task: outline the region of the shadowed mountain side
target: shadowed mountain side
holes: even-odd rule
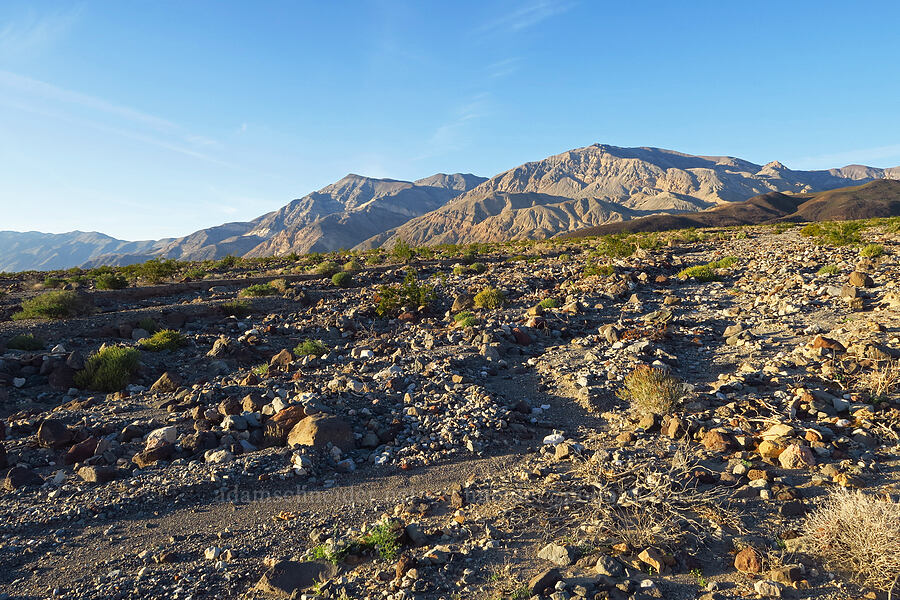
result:
[[[790,195],[776,192],[760,195],[743,202],[725,205],[697,213],[673,215],[654,215],[623,222],[610,223],[560,235],[561,239],[612,234],[624,232],[642,232],[663,231],[687,228],[725,227],[781,221],[803,222],[808,221],[843,220],[900,216],[900,180],[878,180],[863,185],[843,188],[818,193]]]

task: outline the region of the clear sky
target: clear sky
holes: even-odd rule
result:
[[[116,0],[73,2],[3,0],[0,4],[0,229],[50,231],[95,230],[128,240],[176,236],[219,223],[253,218],[351,173],[411,180],[437,172],[471,172],[488,177],[524,162],[593,143],[663,147],[696,154],[727,154],[762,163],[778,159],[795,170],[857,164],[900,166],[900,2],[786,2],[531,0],[329,2]]]

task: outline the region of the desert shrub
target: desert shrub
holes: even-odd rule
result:
[[[316,266],[313,270],[313,274],[330,277],[342,269],[340,267],[336,262],[332,261],[323,261]]]
[[[484,273],[487,269],[486,265],[481,262],[475,262],[469,265],[469,270],[474,273],[479,274]]]
[[[709,263],[709,266],[714,269],[720,269],[729,268],[737,263],[737,257],[731,256],[727,256],[715,261]]]
[[[391,250],[391,255],[393,259],[402,262],[409,262],[415,256],[415,252],[411,246],[404,240],[400,239],[395,244]]]
[[[777,222],[772,227],[773,232],[777,234],[782,234],[796,227],[797,225],[796,223],[788,222]]]
[[[817,243],[838,246],[842,246],[852,244],[860,243],[860,233],[865,225],[862,221],[843,221],[841,222],[827,222],[811,223],[803,227],[800,232],[803,236],[813,238]]]
[[[604,277],[613,275],[615,272],[615,268],[611,265],[607,265],[590,264],[585,267],[583,275],[586,277],[595,276],[602,276]]]
[[[495,288],[489,287],[477,293],[474,298],[474,304],[476,308],[491,309],[497,309],[502,307],[505,303],[505,297],[503,293]]]
[[[20,334],[9,339],[6,344],[6,348],[17,350],[33,351],[43,349],[45,346],[45,342],[37,338],[31,334]]]
[[[559,307],[559,302],[554,298],[544,298],[539,304],[540,308],[551,309]]]
[[[634,411],[640,413],[651,413],[660,415],[669,413],[684,395],[684,386],[679,380],[660,369],[644,365],[640,365],[625,377],[624,386],[618,393],[619,397],[629,402]]]
[[[114,290],[126,288],[128,285],[128,280],[123,276],[112,273],[102,273],[94,279],[95,288],[101,290]]]
[[[272,295],[276,293],[276,289],[267,283],[259,284],[252,285],[244,289],[239,292],[239,297],[263,297]]]
[[[810,538],[809,550],[831,568],[860,584],[884,591],[891,590],[900,576],[900,503],[887,498],[880,498],[857,491],[837,489],[829,494],[808,517],[804,525],[805,534]]]
[[[257,374],[255,375],[266,377],[268,374],[270,366],[269,363],[262,363],[255,366],[251,369],[252,373]]]
[[[361,263],[355,258],[347,262],[342,266],[342,270],[346,272],[353,273],[360,271],[362,267]]]
[[[170,278],[178,271],[178,264],[175,260],[169,259],[164,260],[160,259],[151,259],[141,264],[136,266],[135,271],[138,277],[151,283],[158,283]]]
[[[369,530],[360,540],[360,545],[373,549],[379,556],[383,560],[390,562],[396,561],[399,556],[401,548],[401,534],[403,530],[396,522],[385,520]]]
[[[365,261],[366,265],[376,265],[381,264],[384,260],[384,256],[380,253],[373,253],[366,256]]]
[[[411,270],[406,275],[402,285],[384,286],[379,288],[377,295],[376,313],[382,317],[392,315],[405,306],[428,308],[431,303],[435,301],[436,295],[433,286],[420,283],[415,272]]]
[[[822,266],[817,272],[817,275],[821,276],[832,275],[839,273],[839,269],[837,265],[831,264]]]
[[[268,285],[280,294],[284,294],[288,291],[289,285],[286,279],[282,278],[278,278],[271,281]]]
[[[333,285],[344,288],[352,285],[352,276],[349,272],[345,271],[341,271],[333,275],[331,279]]]
[[[876,258],[882,256],[884,253],[884,246],[877,244],[868,244],[859,250],[859,255],[864,258]]]
[[[306,356],[320,356],[327,353],[329,350],[327,346],[320,340],[306,339],[295,347],[293,351],[295,355],[299,357]]]
[[[148,338],[143,339],[139,343],[141,349],[153,352],[159,352],[165,350],[169,350],[173,351],[185,345],[187,342],[183,335],[176,331],[167,329],[158,331]]]
[[[212,268],[216,270],[228,270],[233,268],[239,264],[241,260],[240,258],[232,255],[228,255],[224,257],[213,263]]]
[[[68,318],[88,314],[92,311],[88,301],[72,291],[63,291],[48,292],[22,302],[22,310],[11,315],[14,320],[31,319],[55,319]]]
[[[149,317],[145,317],[138,321],[137,327],[146,331],[151,334],[157,331],[159,327],[155,320]]]
[[[698,265],[686,268],[680,271],[677,275],[678,278],[683,280],[688,279],[693,279],[700,282],[707,282],[716,281],[720,279],[718,275],[715,271],[719,269],[723,269],[731,267],[737,262],[737,257],[729,256],[703,265]]]
[[[251,305],[245,301],[230,301],[218,305],[218,309],[226,316],[233,316],[238,318],[242,318],[250,314],[252,310]]]
[[[854,380],[855,386],[866,392],[873,401],[889,398],[893,394],[900,390],[900,360],[889,359],[877,363],[869,370],[865,370],[855,375]]]
[[[202,268],[198,267],[193,267],[185,271],[184,276],[192,280],[201,280],[205,278],[208,272]]]
[[[453,267],[453,274],[459,276],[465,275],[468,271],[468,267],[465,266],[460,264],[458,264]]]
[[[453,316],[454,321],[457,326],[463,328],[473,326],[477,324],[477,319],[474,314],[470,311],[462,311]]]
[[[140,352],[133,348],[110,346],[102,349],[88,358],[85,364],[85,368],[75,374],[75,384],[79,387],[104,392],[112,392],[120,390],[126,386],[138,367]]]
[[[46,277],[42,283],[43,287],[53,289],[62,287],[66,282],[64,279],[55,277]]]
[[[595,250],[598,254],[612,258],[627,258],[633,254],[637,246],[635,242],[629,239],[628,234],[614,234],[601,237],[598,240]]]

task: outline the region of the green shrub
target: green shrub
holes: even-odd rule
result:
[[[151,259],[135,267],[136,272],[139,277],[151,283],[158,283],[170,278],[178,271],[178,264],[175,260],[169,259],[165,260],[159,259]]]
[[[282,278],[277,278],[279,279],[272,280],[268,285],[279,293],[283,294],[287,292],[289,288],[289,285],[286,279]]]
[[[679,380],[660,369],[644,365],[640,365],[624,378],[624,386],[619,393],[619,397],[629,402],[635,412],[640,414],[651,413],[659,415],[667,414],[684,395],[684,386]]]
[[[458,264],[453,267],[453,274],[459,276],[465,275],[468,271],[467,267],[463,265]]]
[[[811,223],[805,226],[801,230],[801,235],[812,238],[821,244],[826,244],[838,246],[860,243],[860,231],[865,227],[865,223],[861,221],[843,221],[841,222],[829,222]]]
[[[332,261],[323,261],[314,268],[313,273],[317,275],[326,276],[330,277],[341,270],[340,266],[336,262]]]
[[[307,356],[320,356],[328,353],[329,349],[321,340],[306,339],[292,350],[297,357]]]
[[[623,233],[604,236],[599,238],[595,250],[598,254],[612,258],[626,258],[632,255],[636,249],[637,245],[634,241],[630,240],[628,234]]]
[[[487,269],[486,265],[481,262],[473,262],[469,267],[470,271],[474,273],[479,274],[484,273]]]
[[[9,339],[6,344],[7,348],[17,350],[34,351],[43,349],[45,346],[45,342],[35,337],[31,334],[20,334]]]
[[[48,288],[58,288],[63,286],[67,282],[63,279],[54,277],[46,277],[43,282],[43,287]]]
[[[554,298],[547,298],[542,300],[539,304],[542,308],[549,309],[557,308],[559,306],[559,302]]]
[[[184,273],[185,277],[194,280],[201,280],[205,278],[208,272],[202,268],[198,267],[194,267],[189,269]]]
[[[720,280],[709,265],[698,265],[682,269],[677,275],[678,278],[683,280],[688,279],[693,279],[700,282],[710,282]]]
[[[78,387],[90,389],[102,392],[113,392],[123,389],[128,383],[138,367],[140,353],[137,349],[114,346],[104,348],[87,359],[84,370],[75,373],[75,382]]]
[[[128,280],[123,276],[112,273],[102,273],[94,279],[95,288],[99,290],[114,290],[126,288],[128,285]]]
[[[338,287],[345,288],[351,286],[353,282],[352,275],[348,272],[342,271],[334,274],[331,279],[332,284]]]
[[[248,315],[252,312],[252,307],[247,301],[230,301],[218,305],[219,310],[226,316],[233,316],[238,318],[242,318]]]
[[[391,256],[396,260],[402,262],[409,262],[415,255],[415,253],[411,246],[405,241],[401,239],[397,241],[391,250]]]
[[[604,265],[590,264],[585,267],[584,272],[584,277],[597,276],[601,276],[605,277],[613,275],[615,272],[615,268],[611,265]]]
[[[165,350],[173,351],[185,345],[187,342],[184,336],[176,331],[167,329],[158,331],[148,338],[143,339],[139,343],[141,349],[153,352],[159,352]]]
[[[436,298],[434,286],[419,283],[416,273],[410,270],[406,275],[403,283],[398,286],[380,286],[377,296],[376,314],[381,317],[393,315],[401,308],[405,306],[420,307],[427,309]]]
[[[257,375],[262,376],[267,376],[270,367],[269,363],[262,363],[252,368],[252,372]]]
[[[240,258],[232,255],[228,255],[217,261],[213,263],[212,268],[216,270],[227,270],[231,269],[235,267],[241,262]]]
[[[355,258],[345,263],[342,267],[342,270],[346,272],[352,273],[356,273],[362,269],[362,264]]]
[[[453,316],[454,321],[457,326],[463,328],[472,326],[476,325],[478,321],[474,314],[470,311],[462,311]]]
[[[277,290],[268,283],[258,284],[252,285],[244,289],[239,292],[239,297],[260,297],[269,296],[275,294]]]
[[[492,287],[488,287],[477,293],[474,298],[474,303],[476,308],[491,309],[497,309],[502,307],[505,303],[505,297],[502,292]]]
[[[401,543],[400,543],[402,528],[395,523],[387,520],[380,523],[367,532],[360,540],[362,546],[374,549],[383,560],[390,562],[396,561],[399,556],[401,548]]]
[[[149,317],[145,317],[138,321],[137,326],[138,328],[143,329],[149,333],[155,333],[159,328],[159,327],[155,320]]]
[[[822,267],[817,271],[817,275],[821,276],[832,275],[839,273],[839,269],[837,265],[831,264]]]
[[[882,256],[884,253],[884,246],[877,244],[868,244],[859,251],[859,255],[864,258],[876,258]]]
[[[51,291],[22,302],[22,310],[12,315],[13,320],[32,319],[55,319],[68,318],[88,314],[92,311],[88,301],[72,291]]]

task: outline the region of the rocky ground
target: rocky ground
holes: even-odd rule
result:
[[[860,489],[897,507],[900,427],[900,235],[870,228],[863,237],[884,247],[884,255],[861,259],[858,246],[831,247],[796,233],[754,228],[639,250],[627,258],[604,259],[595,240],[533,245],[515,260],[486,254],[483,271],[446,260],[363,269],[345,289],[319,277],[286,277],[285,293],[251,300],[249,315],[227,316],[220,308],[251,282],[240,278],[91,293],[95,314],[60,321],[0,321],[0,344],[27,332],[44,341],[43,350],[4,350],[0,358],[0,598],[344,598],[349,599],[554,598],[886,598],[889,586],[863,582],[823,560],[805,523],[820,501],[838,489]],[[75,387],[76,374],[102,345],[136,347],[150,334],[148,322],[180,332],[186,344],[175,350],[141,353],[140,367],[125,390],[106,394]],[[642,364],[678,380],[673,406],[658,412],[625,399],[626,377]],[[435,288],[429,308],[409,305],[382,317],[375,313],[382,286],[400,286],[411,270]],[[0,315],[34,293],[24,280],[7,280]],[[495,308],[473,308],[473,295],[487,287],[497,288],[506,300]],[[683,268],[729,258],[713,268],[714,281],[677,277]]]

